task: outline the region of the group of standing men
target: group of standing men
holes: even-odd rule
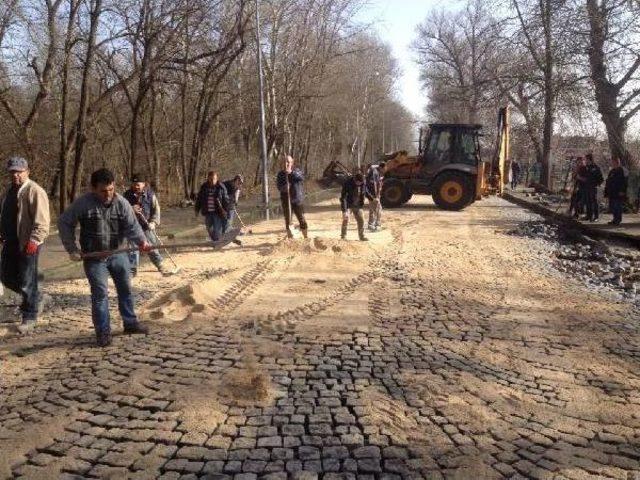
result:
[[[610,170],[606,182],[599,166],[595,163],[593,155],[589,153],[582,157],[578,157],[574,174],[574,189],[571,200],[570,211],[574,217],[586,221],[595,222],[599,221],[598,189],[605,181],[604,196],[609,202],[609,209],[613,216],[609,224],[616,226],[621,223],[624,204],[626,198],[628,181],[626,172],[616,157],[612,157]]]

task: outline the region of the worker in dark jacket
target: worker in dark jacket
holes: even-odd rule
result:
[[[148,186],[144,178],[138,174],[133,174],[131,181],[131,187],[122,195],[128,200],[132,207],[149,243],[157,248],[160,243],[155,230],[160,223],[160,207],[157,196],[153,190]],[[154,249],[149,252],[149,259],[160,273],[167,276],[173,273],[163,267],[163,258],[157,249]],[[135,251],[130,254],[131,270],[132,276],[136,276],[139,263],[139,252]]]
[[[228,214],[226,230],[224,231],[228,231],[232,228],[234,219],[237,215],[237,207],[242,186],[244,184],[242,175],[238,174],[232,179],[223,182],[224,185],[227,191],[228,199]]]
[[[625,171],[617,157],[613,157],[611,161],[612,168],[610,170],[606,181],[604,195],[609,201],[609,208],[614,218],[608,223],[612,225],[621,225],[624,203],[626,199],[628,182],[627,176]]]
[[[308,226],[305,218],[303,202],[304,198],[304,191],[303,187],[304,177],[302,171],[294,166],[294,159],[288,155],[284,158],[283,165],[283,169],[277,175],[276,183],[280,194],[285,221],[285,225],[288,237],[293,239],[293,234],[291,230],[291,210],[295,214],[299,222],[300,229],[305,239],[308,237]]]
[[[140,251],[148,252],[153,248],[148,242],[129,202],[123,197],[115,192],[115,183],[113,173],[105,168],[95,171],[91,176],[91,191],[75,200],[61,216],[58,221],[59,234],[65,249],[73,261],[84,261],[84,270],[91,288],[92,317],[98,345],[102,347],[111,344],[111,333],[108,294],[108,277],[111,276],[117,291],[119,310],[123,320],[125,334],[145,334],[149,331],[146,326],[140,324],[134,310],[134,298],[130,281],[130,262],[126,253],[109,254],[99,257],[94,257],[86,254],[111,251],[125,247],[128,241],[139,246]],[[76,240],[76,225],[80,224],[79,249]]]
[[[226,230],[228,218],[229,202],[227,191],[223,183],[219,181],[217,171],[209,171],[207,177],[207,181],[202,184],[195,203],[195,211],[196,215],[200,214],[205,217],[205,223],[207,231],[212,241],[219,241]]]
[[[604,180],[602,172],[599,166],[594,162],[593,155],[589,153],[585,156],[586,160],[586,174],[584,188],[584,202],[586,209],[586,221],[598,221],[599,215],[599,207],[597,197],[597,190]]]
[[[364,235],[364,217],[363,213],[364,203],[367,188],[365,185],[364,176],[360,173],[358,173],[347,180],[343,185],[340,199],[340,203],[343,217],[341,232],[341,238],[346,240],[347,229],[349,221],[349,209],[357,221],[358,234],[360,241],[365,241],[369,240]]]

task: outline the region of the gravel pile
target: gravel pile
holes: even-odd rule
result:
[[[557,270],[578,278],[593,286],[611,288],[640,303],[640,253],[629,249],[617,248],[611,248],[606,245],[570,231],[566,231],[553,224],[541,221],[532,221],[520,224],[515,228],[505,233],[512,236],[540,239],[552,244],[554,248],[554,256],[553,265]]]

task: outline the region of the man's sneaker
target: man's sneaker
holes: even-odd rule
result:
[[[147,334],[149,331],[148,327],[144,325],[139,323],[136,323],[132,325],[126,325],[124,328],[124,333],[127,334]]]
[[[97,334],[97,345],[100,347],[106,347],[112,344],[112,337],[110,332],[104,332],[102,333]]]
[[[370,232],[374,232],[375,231],[375,227],[373,225],[369,225],[368,228],[368,229]]]
[[[30,332],[34,329],[36,324],[36,320],[35,319],[32,319],[28,320],[23,320],[21,324],[17,326],[18,331],[22,334],[26,334]]]

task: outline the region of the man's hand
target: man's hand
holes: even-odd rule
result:
[[[349,219],[349,215],[347,211],[345,211],[342,216],[344,221],[348,221]]]
[[[142,207],[140,205],[136,204],[134,206],[133,204],[133,209],[136,214],[141,214],[142,212]]]
[[[153,249],[153,247],[149,242],[145,241],[140,244],[139,245],[139,250],[144,253],[147,253]]]
[[[27,244],[25,248],[25,252],[27,256],[32,256],[37,254],[39,245],[35,241],[31,240],[27,243]]]
[[[69,258],[71,261],[78,262],[83,260],[82,255],[81,253],[76,251],[76,252],[71,253],[69,254]]]
[[[148,225],[149,230],[154,231],[156,230],[156,223],[154,222],[149,222]]]

